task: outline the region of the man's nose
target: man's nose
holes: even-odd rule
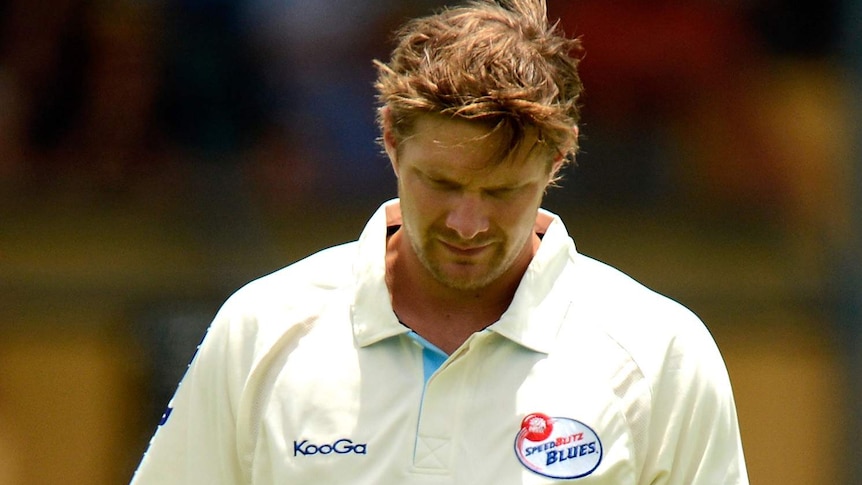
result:
[[[455,231],[463,240],[471,239],[489,228],[489,219],[480,194],[464,194],[456,201],[455,205],[449,213],[446,220],[447,227]]]

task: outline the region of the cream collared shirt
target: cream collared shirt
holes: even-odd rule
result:
[[[376,484],[725,484],[748,484],[732,392],[725,366],[713,340],[701,321],[681,305],[653,292],[618,271],[578,253],[560,218],[541,210],[536,223],[544,238],[510,305],[499,321],[470,338],[424,382],[422,346],[409,336],[392,311],[384,279],[386,227],[399,218],[397,200],[384,204],[372,217],[358,241],[330,248],[249,284],[230,297],[218,313],[178,389],[134,477],[133,484]]]

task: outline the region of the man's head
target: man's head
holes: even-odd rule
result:
[[[537,212],[546,189],[553,182],[560,167],[574,156],[577,146],[578,97],[581,90],[576,59],[569,55],[580,52],[580,44],[557,33],[547,22],[544,0],[508,0],[500,4],[479,1],[410,22],[399,31],[398,43],[388,64],[377,63],[382,141],[397,176],[404,237],[429,275],[445,287],[461,291],[476,290],[518,281],[531,259],[539,238],[533,232]]]
[[[576,69],[582,50],[579,41],[567,38],[547,21],[545,0],[500,0],[499,2],[475,1],[461,7],[445,9],[435,15],[410,21],[398,31],[396,47],[388,64],[378,63],[378,99],[382,106],[380,120],[384,133],[389,132],[395,145],[412,136],[417,118],[424,114],[440,114],[454,118],[477,121],[501,133],[506,140],[499,158],[503,159],[525,139],[526,133],[534,129],[542,149],[547,153],[548,168],[557,160],[572,160],[577,150],[578,99],[583,88]]]

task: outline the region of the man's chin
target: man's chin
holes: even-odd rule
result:
[[[478,268],[471,268],[471,271],[466,272],[461,268],[457,268],[461,271],[456,270],[448,271],[438,271],[435,275],[436,279],[443,285],[455,290],[466,291],[474,291],[483,289],[489,286],[497,276],[485,270],[479,271]]]

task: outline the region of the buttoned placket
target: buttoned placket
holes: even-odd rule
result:
[[[475,381],[478,377],[476,363],[471,354],[475,354],[476,346],[481,345],[490,332],[485,331],[474,334],[441,365],[431,376],[425,386],[420,405],[413,458],[413,473],[440,475],[450,474],[453,466],[454,447],[460,420],[464,418],[463,413],[471,399]]]

